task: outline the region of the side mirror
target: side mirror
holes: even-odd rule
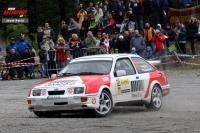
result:
[[[51,78],[55,78],[57,75],[58,74],[53,74],[52,73]]]
[[[116,76],[118,77],[122,76],[126,76],[126,71],[124,70],[120,70],[116,71]]]

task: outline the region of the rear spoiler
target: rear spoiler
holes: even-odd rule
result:
[[[159,64],[160,62],[160,60],[147,60],[150,64],[155,65]]]

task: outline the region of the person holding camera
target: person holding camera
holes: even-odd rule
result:
[[[84,19],[84,16],[87,16],[87,12],[83,9],[80,9],[80,10],[77,15],[77,17],[79,20],[78,25],[80,30],[82,27],[82,23]]]
[[[47,52],[49,49],[49,42],[51,42],[54,46],[54,42],[51,40],[53,39],[51,39],[45,35],[43,35],[43,40],[40,44],[40,46],[41,48],[44,44]]]
[[[187,28],[188,36],[189,41],[190,39],[191,45],[192,54],[195,55],[195,53],[194,40],[198,33],[198,26],[197,19],[192,16],[188,24]]]
[[[35,54],[31,49],[30,51],[30,47],[27,46],[25,51],[22,57],[23,60],[24,58],[24,63],[28,63],[26,64],[24,64],[29,66],[25,66],[25,71],[26,69],[28,73],[26,74],[27,78],[29,73],[30,76],[30,79],[33,79],[34,75],[34,71],[35,65],[34,67],[35,59],[34,61]],[[31,64],[27,64],[29,63],[33,63]]]

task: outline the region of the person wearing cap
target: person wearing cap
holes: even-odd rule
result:
[[[136,51],[135,47],[132,47],[131,51],[131,55],[132,54],[138,55]]]
[[[35,65],[34,67],[35,59],[34,61],[35,53],[34,52],[30,50],[31,49],[27,46],[25,51],[23,55],[22,56],[23,61],[24,59],[24,63],[33,63],[31,65],[27,66],[25,66],[25,70],[28,70],[26,71],[25,71],[25,75],[27,78],[29,73],[29,78],[32,79],[33,79],[34,75],[34,73]]]
[[[175,38],[175,40],[178,46],[178,52],[183,53],[181,54],[186,54],[186,48],[185,46],[187,42],[187,31],[185,26],[178,20],[175,22],[176,28],[175,26],[174,32],[176,33]],[[186,61],[186,58],[184,57],[183,56],[182,61]]]
[[[151,59],[153,57],[153,53],[151,47],[149,46],[147,46],[145,55],[145,59]]]
[[[26,49],[26,47],[29,47],[31,51],[32,49],[32,45],[26,38],[25,40],[25,35],[21,33],[20,36],[19,40],[16,42],[18,46],[19,50],[20,51],[18,51],[21,56],[23,56],[24,53]]]
[[[139,55],[142,57],[143,57],[143,53],[145,42],[143,38],[139,33],[139,30],[135,30],[134,34],[135,32],[135,34],[132,38],[130,44],[130,49],[133,47],[137,48],[136,49],[136,51],[138,54]]]
[[[126,41],[125,41],[123,36],[121,35],[120,35],[118,40],[116,42],[114,47],[115,53],[117,48],[119,54],[120,53],[124,53],[127,51],[125,51],[127,44],[126,46]]]
[[[15,50],[15,52],[19,53],[19,49],[17,44],[15,43],[15,39],[13,37],[10,39],[10,43],[9,43],[6,48],[6,52],[7,54],[11,52],[10,51],[13,47]]]
[[[46,36],[53,40],[55,37],[55,33],[53,29],[51,27],[50,29],[49,23],[45,23],[45,27],[44,31],[43,31]]]
[[[88,18],[88,16],[84,16],[84,20],[83,20],[81,29],[80,30],[80,37],[82,41],[84,38],[85,38],[88,31],[89,25],[90,27],[90,22]]]
[[[165,37],[163,33],[158,29],[156,31],[156,36],[154,36],[152,40],[155,44],[155,50],[154,55],[153,53],[154,58],[158,58],[162,56],[165,56],[165,46],[164,48]],[[161,63],[165,63],[165,58],[161,58]],[[163,71],[164,70],[166,69],[166,65],[164,64],[162,64]],[[159,67],[158,65],[157,67]]]

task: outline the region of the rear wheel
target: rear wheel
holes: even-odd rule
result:
[[[55,115],[53,113],[44,111],[34,111],[34,114],[39,117],[42,118],[46,118],[53,117]]]
[[[160,109],[162,105],[162,93],[160,87],[158,85],[154,85],[154,86],[151,93],[151,99],[150,103],[145,105],[148,110],[155,110],[155,111]]]
[[[100,117],[104,117],[109,115],[112,111],[113,107],[113,103],[111,95],[107,92],[108,91],[103,90],[100,95],[99,102],[100,105],[99,108],[93,110],[93,114],[94,112],[95,116]]]

